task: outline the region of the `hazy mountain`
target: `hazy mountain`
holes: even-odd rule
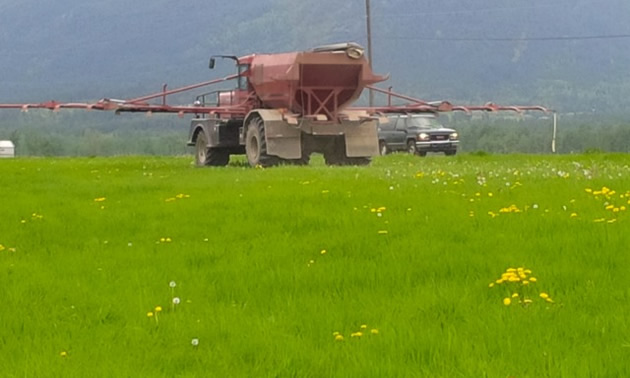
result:
[[[253,52],[279,52],[306,49],[317,45],[341,41],[355,41],[366,45],[365,1],[302,0],[174,1],[159,0],[109,1],[62,0],[50,1],[22,0],[18,1],[0,0],[0,102],[44,101],[49,99],[83,101],[105,97],[128,98],[159,90],[164,82],[171,87],[207,80],[229,72],[230,67],[215,72],[207,70],[207,60],[211,54],[245,54]],[[427,99],[446,99],[464,103],[493,101],[502,103],[545,104],[563,111],[623,111],[630,93],[630,38],[611,38],[620,35],[630,35],[630,2],[623,0],[526,1],[522,0],[451,0],[436,2],[404,0],[372,0],[373,55],[375,72],[392,74],[387,86],[392,85],[395,90]]]

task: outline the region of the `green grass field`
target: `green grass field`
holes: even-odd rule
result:
[[[630,156],[623,155],[418,157],[392,155],[376,158],[370,167],[326,167],[318,159],[309,167],[248,168],[239,163],[225,168],[199,169],[190,165],[191,157],[144,157],[0,160],[0,377],[625,377],[630,376],[630,274]]]

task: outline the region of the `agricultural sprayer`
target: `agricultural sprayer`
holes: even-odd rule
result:
[[[32,109],[77,109],[131,112],[193,114],[187,144],[195,147],[195,160],[197,165],[223,166],[228,164],[231,155],[245,154],[251,166],[271,166],[279,164],[308,164],[311,153],[321,153],[328,165],[360,165],[369,163],[371,157],[379,153],[377,130],[378,121],[387,113],[409,113],[463,111],[493,111],[506,110],[518,112],[533,110],[548,112],[543,106],[499,106],[491,103],[481,106],[455,106],[445,101],[427,102],[372,86],[388,78],[373,73],[361,47],[353,42],[318,47],[307,51],[273,54],[253,54],[241,57],[221,55],[211,57],[209,67],[214,68],[217,59],[232,59],[236,64],[237,72],[227,77],[170,90],[165,85],[159,93],[126,100],[103,99],[94,103],[59,103],[54,101],[29,104],[0,104],[0,108]],[[209,86],[230,80],[237,82],[234,89],[212,91],[198,95],[191,105],[169,105],[166,100],[168,96]],[[365,88],[385,94],[389,97],[388,106],[351,107]],[[404,105],[392,105],[391,98],[404,101]]]

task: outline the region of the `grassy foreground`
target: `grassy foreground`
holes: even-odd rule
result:
[[[375,159],[371,167],[327,167],[317,162],[312,166],[253,169],[238,165],[212,169],[193,168],[189,157],[173,158],[133,157],[81,159],[0,159],[0,376],[11,377],[615,377],[630,376],[630,274],[630,216],[630,157],[621,155],[542,157],[507,156],[493,157],[461,156],[453,158],[394,155]]]

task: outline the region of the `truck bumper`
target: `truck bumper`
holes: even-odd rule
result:
[[[457,150],[460,141],[416,141],[416,150],[422,152],[440,152]]]

